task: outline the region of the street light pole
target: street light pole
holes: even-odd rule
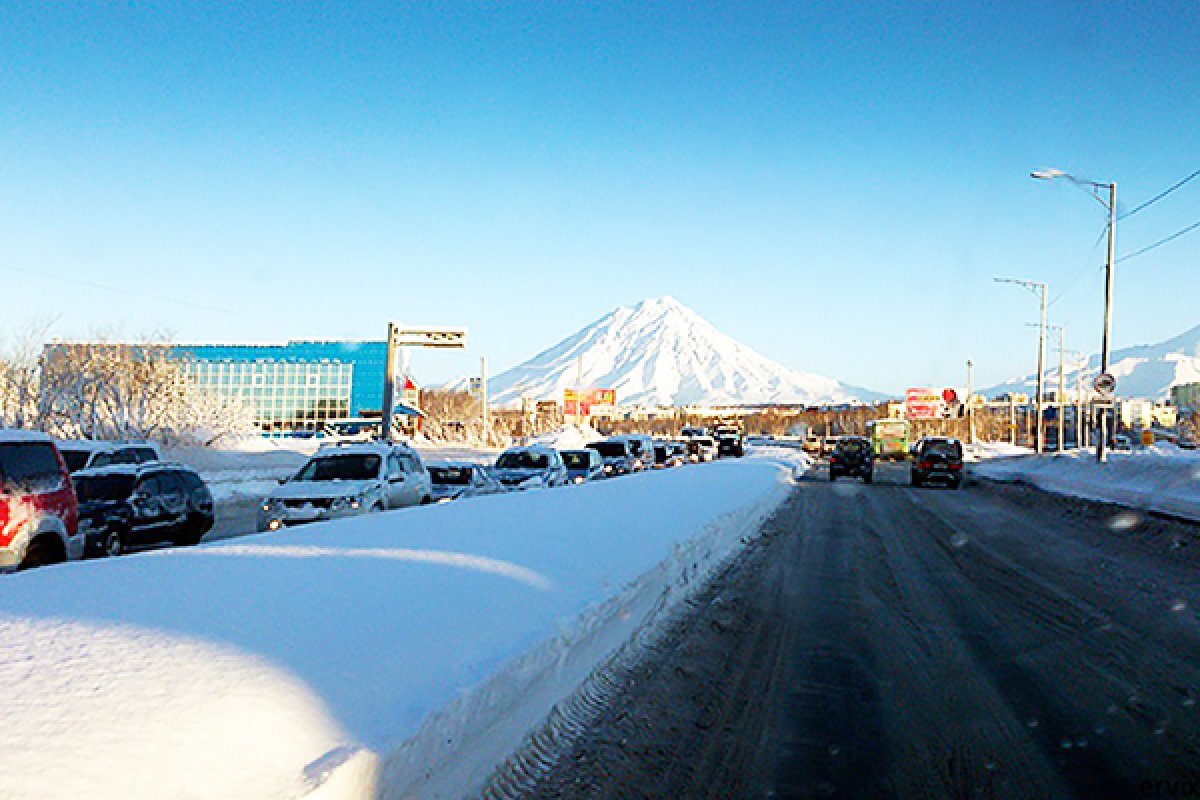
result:
[[[967,385],[966,412],[968,420],[968,444],[975,444],[975,424],[972,401],[973,395],[973,361],[968,359],[966,363],[967,369]]]
[[[1106,206],[1109,213],[1104,316],[1100,371],[1100,375],[1107,375],[1109,366],[1111,323],[1114,290],[1116,205],[1116,182],[1102,183],[1078,178],[1058,169],[1044,169],[1031,172],[1031,177],[1042,180],[1065,178],[1077,186],[1090,188],[1092,196],[1102,205]],[[1098,462],[1107,462],[1108,414],[1105,409],[1101,414],[1100,427],[1100,435],[1096,450]],[[1108,189],[1108,199],[1107,204],[1096,191],[1100,189]]]
[[[1037,414],[1036,435],[1036,452],[1040,454],[1044,452],[1045,437],[1044,432],[1044,374],[1047,295],[1048,284],[1025,280],[1008,278],[994,278],[995,282],[1013,284],[1018,285],[1040,294],[1040,310],[1039,339],[1037,365],[1036,406]]]
[[[1104,322],[1100,370],[1102,374],[1107,374],[1109,367],[1111,325],[1114,287],[1116,207],[1116,182],[1109,184],[1109,202],[1108,251],[1107,256]],[[1106,409],[1102,416],[1100,438],[1097,447],[1097,460],[1102,463],[1107,461],[1108,415]]]

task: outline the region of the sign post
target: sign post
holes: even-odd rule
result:
[[[395,322],[389,322],[386,352],[384,387],[381,422],[381,439],[389,443],[392,439],[392,423],[395,405],[395,364],[399,347],[416,347],[442,349],[465,349],[467,332],[465,328],[448,328],[403,326]]]

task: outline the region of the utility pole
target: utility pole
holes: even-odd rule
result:
[[[1044,423],[1044,374],[1047,295],[1048,283],[1008,278],[994,278],[995,282],[1015,284],[1040,294],[1040,315],[1037,365],[1036,406],[1037,415],[1036,430],[1036,452],[1040,454],[1044,451],[1045,438]]]
[[[1057,422],[1058,433],[1057,440],[1057,451],[1061,453],[1065,450],[1065,370],[1064,351],[1066,324],[1057,326],[1059,335],[1059,381],[1057,403],[1058,407]]]
[[[480,384],[482,431],[485,448],[490,444],[490,414],[487,381],[488,366],[486,356],[481,356],[480,363]]]
[[[968,420],[968,444],[975,444],[975,424],[972,399],[973,397],[973,361],[968,359],[966,363],[967,369],[967,385],[966,412]]]
[[[392,438],[392,421],[394,414],[397,344],[397,324],[389,321],[386,348],[385,377],[381,413],[381,439],[385,442],[390,442]]]
[[[1010,415],[1009,430],[1010,428],[1010,443],[1015,447],[1017,443],[1016,403],[1014,394],[1010,391],[1009,393]]]

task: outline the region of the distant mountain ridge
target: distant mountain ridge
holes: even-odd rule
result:
[[[1110,371],[1117,380],[1117,394],[1121,397],[1164,398],[1172,386],[1200,381],[1200,323],[1183,333],[1157,344],[1132,346],[1113,351],[1110,356]],[[1011,392],[1034,392],[1036,385],[1036,375],[1032,374],[994,386],[984,392],[989,395]],[[1055,388],[1058,382],[1057,355],[1048,345],[1047,352],[1046,387]],[[1077,359],[1073,365],[1068,361],[1065,371],[1067,388],[1074,388],[1082,365]],[[1085,368],[1085,379],[1089,381],[1098,373],[1100,362],[1099,355],[1091,355]]]
[[[671,296],[645,300],[635,306],[617,308],[541,353],[489,380],[489,391],[495,402],[509,405],[523,398],[562,400],[564,389],[577,386],[615,389],[618,403],[650,406],[729,405],[772,403],[822,404],[877,400],[881,394],[845,385],[832,378],[794,370],[761,355],[724,334]]]

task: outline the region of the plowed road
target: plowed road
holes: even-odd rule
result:
[[[970,486],[958,491],[910,488],[904,467],[884,466],[872,487],[848,480],[830,484],[823,470],[810,473],[755,543],[699,596],[636,666],[612,677],[618,689],[583,735],[562,752],[526,796],[544,798],[838,797],[971,798],[1072,798],[1200,797],[1200,539],[1195,528],[1014,487]]]

